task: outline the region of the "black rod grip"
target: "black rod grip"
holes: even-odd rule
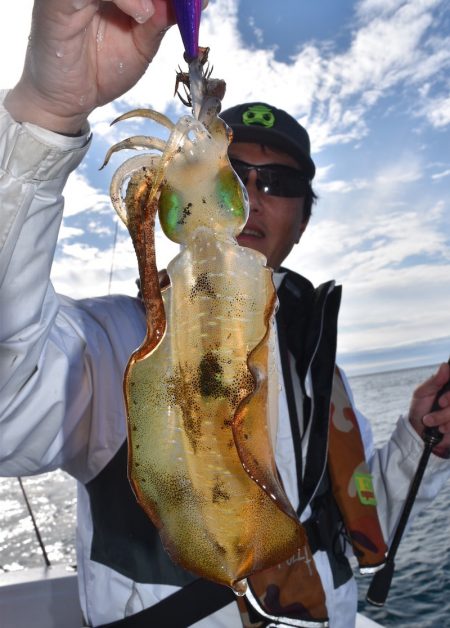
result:
[[[387,561],[382,568],[374,575],[367,593],[366,600],[371,604],[375,606],[382,607],[388,595],[395,567],[395,563],[393,559],[391,561]]]

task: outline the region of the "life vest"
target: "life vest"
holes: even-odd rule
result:
[[[383,565],[387,549],[382,534],[376,510],[376,503],[369,470],[364,455],[364,449],[358,424],[338,368],[336,368],[333,380],[329,426],[328,471],[332,490],[325,499],[335,501],[362,573],[373,573]],[[324,591],[314,563],[313,553],[317,549],[327,550],[326,542],[322,548],[313,535],[328,536],[327,524],[336,525],[336,517],[328,517],[317,511],[312,515],[317,518],[317,528],[314,534],[310,522],[305,525],[309,542],[283,563],[249,577],[249,594],[244,598],[237,598],[244,628],[253,628],[264,626],[268,620],[282,622],[286,620],[298,621],[280,625],[313,626],[327,625],[327,614]],[[338,534],[334,534],[334,542],[339,542]],[[346,560],[342,550],[339,558]],[[314,542],[314,551],[310,546]]]
[[[365,458],[364,448],[357,420],[339,370],[335,365],[337,313],[340,297],[340,289],[330,282],[314,290],[308,281],[287,270],[287,275],[279,291],[280,307],[278,325],[282,365],[289,364],[286,348],[293,354],[304,393],[304,420],[309,424],[310,440],[304,475],[308,482],[298,477],[300,501],[299,515],[309,503],[312,509],[312,518],[305,526],[309,542],[288,560],[281,564],[251,576],[249,580],[250,594],[237,600],[245,628],[264,626],[271,621],[288,621],[287,625],[307,626],[327,624],[327,613],[323,588],[314,563],[313,554],[318,548],[328,552],[336,587],[352,575],[340,542],[338,525],[343,523],[362,573],[372,573],[383,565],[387,548],[380,528],[370,473]],[[285,371],[284,375],[293,436],[301,430],[292,422],[296,420],[295,404],[289,398],[293,394],[288,380],[295,375]],[[312,387],[311,397],[306,394],[305,381],[307,372],[311,373]],[[296,451],[298,475],[301,465],[298,459],[302,454],[297,443]]]

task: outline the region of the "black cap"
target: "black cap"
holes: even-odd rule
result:
[[[238,105],[222,111],[219,116],[232,128],[234,141],[241,142],[254,142],[278,148],[289,154],[297,160],[310,180],[314,179],[315,171],[315,165],[310,156],[310,140],[307,131],[288,113],[269,104],[260,102],[253,102]]]

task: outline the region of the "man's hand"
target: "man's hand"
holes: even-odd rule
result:
[[[432,413],[430,411],[435,397],[438,392],[450,379],[450,364],[444,363],[440,367],[436,374],[431,377],[418,387],[414,392],[411,403],[409,416],[411,423],[417,432],[422,435],[425,426],[437,426],[444,436],[442,440],[433,450],[434,454],[444,457],[450,457],[450,390],[439,397],[439,403],[440,409]]]
[[[141,78],[157,51],[165,31],[174,21],[170,0],[35,0],[30,39],[21,79],[5,100],[5,105],[16,120],[32,122],[51,130],[65,134],[77,134],[85,123],[88,115],[98,106],[108,103],[126,92]]]

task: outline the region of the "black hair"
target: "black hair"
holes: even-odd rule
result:
[[[308,181],[308,187],[304,199],[303,212],[303,216],[304,220],[309,220],[312,214],[312,209],[313,205],[317,202],[318,198],[317,194],[314,191],[312,187],[312,183]]]

